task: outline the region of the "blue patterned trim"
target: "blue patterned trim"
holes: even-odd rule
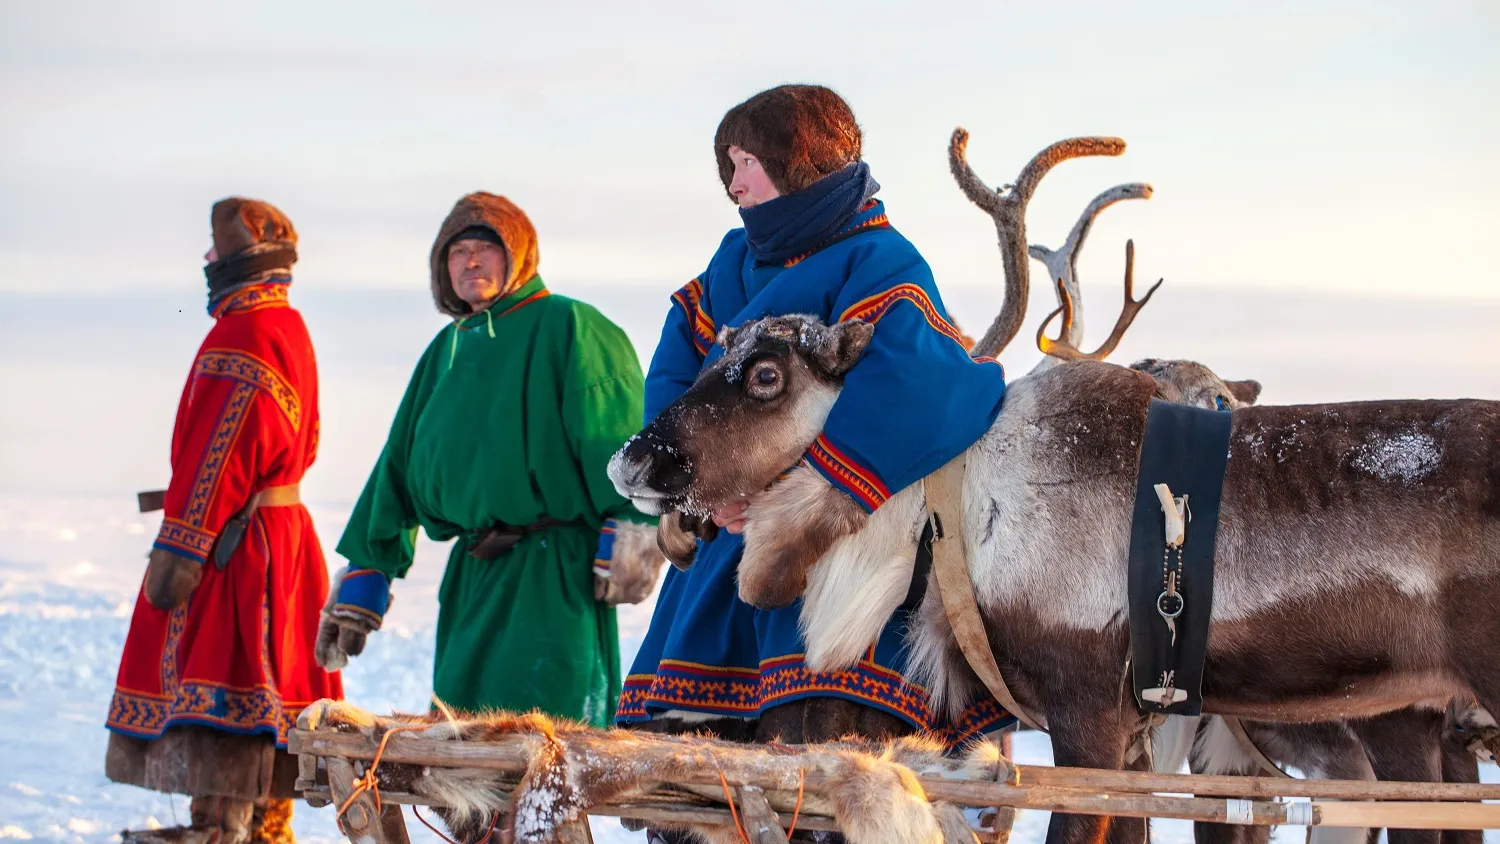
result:
[[[207,556],[212,550],[216,535],[189,525],[177,519],[168,518],[164,521],[152,546],[192,560],[200,564],[205,563]]]
[[[207,682],[188,682],[177,686],[170,696],[151,695],[117,687],[111,700],[106,726],[113,731],[143,739],[159,738],[169,727],[192,724],[243,734],[274,734],[278,746],[285,747],[287,732],[295,727],[297,716],[309,703],[285,703],[276,689],[268,686],[251,689],[237,689]]]
[[[624,724],[649,720],[653,711],[680,710],[730,717],[755,718],[771,707],[806,698],[831,697],[854,701],[884,711],[943,741],[948,746],[956,746],[978,735],[1005,727],[1015,720],[988,696],[975,701],[952,723],[931,712],[927,690],[874,661],[871,653],[851,668],[817,675],[807,668],[802,653],[763,661],[759,669],[720,668],[672,660],[662,660],[654,674],[636,674],[626,678],[615,720]]]
[[[366,617],[379,627],[390,602],[390,581],[386,574],[376,569],[351,567],[341,580],[334,609],[353,613]]]
[[[594,573],[602,577],[609,577],[612,569],[614,543],[618,522],[614,519],[606,519],[601,529],[593,565]]]

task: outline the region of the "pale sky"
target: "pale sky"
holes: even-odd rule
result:
[[[1045,143],[1075,134],[1117,134],[1130,144],[1123,158],[1064,163],[1043,184],[1030,213],[1031,241],[1056,245],[1092,195],[1116,182],[1149,181],[1156,197],[1105,211],[1081,266],[1091,285],[1118,279],[1125,237],[1136,238],[1138,274],[1180,285],[1500,298],[1500,154],[1500,5],[1491,0],[1402,2],[980,2],[528,3],[112,2],[0,2],[0,291],[99,293],[200,286],[210,203],[232,192],[272,200],[293,218],[302,237],[298,281],[331,288],[426,286],[426,255],[440,220],[461,193],[480,188],[507,194],[528,210],[540,232],[543,276],[576,283],[654,283],[669,291],[701,271],[723,232],[739,221],[717,180],[710,140],[723,111],[752,93],[787,80],[830,84],[850,101],[866,133],[866,152],[894,223],[926,254],[942,285],[996,285],[1000,270],[991,222],[959,194],[946,170],[945,145],[955,124],[972,130],[971,162],[987,181],[1005,183]]]

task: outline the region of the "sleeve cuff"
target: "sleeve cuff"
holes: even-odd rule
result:
[[[616,519],[607,519],[603,524],[599,536],[593,567],[594,574],[602,578],[610,578],[611,574],[615,540],[618,523]]]
[[[163,522],[153,547],[190,559],[200,564],[204,564],[213,547],[217,535],[191,526],[177,519],[167,518]]]
[[[390,602],[390,580],[384,573],[375,569],[351,567],[340,583],[333,609],[335,613],[341,611],[367,617],[378,629]]]
[[[830,441],[825,434],[820,434],[806,453],[806,461],[837,489],[847,494],[867,513],[872,513],[890,498],[890,492],[875,473],[850,457]]]

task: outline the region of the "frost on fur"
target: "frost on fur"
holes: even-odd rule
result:
[[[377,786],[429,800],[457,840],[480,840],[494,822],[518,842],[552,842],[566,824],[577,822],[594,806],[659,800],[662,786],[693,792],[695,783],[714,782],[697,793],[717,800],[719,772],[731,782],[771,783],[766,792],[776,812],[790,812],[797,797],[799,774],[817,774],[826,785],[817,793],[807,792],[804,812],[832,817],[852,844],[926,844],[963,839],[961,811],[928,803],[918,776],[933,775],[991,781],[1004,779],[1009,767],[992,744],[978,743],[963,757],[946,757],[941,741],[910,736],[886,742],[856,739],[802,746],[796,753],[694,736],[664,736],[616,730],[605,731],[541,716],[498,713],[445,719],[443,715],[376,717],[344,702],[319,701],[303,712],[299,729],[364,735],[373,743],[395,727],[426,726],[405,734],[428,740],[502,743],[511,758],[520,749],[527,759],[524,773],[383,762],[376,769]],[[682,825],[704,842],[737,841],[732,827]]]

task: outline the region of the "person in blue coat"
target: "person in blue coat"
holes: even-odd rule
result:
[[[715,150],[721,181],[745,224],[727,233],[704,272],[675,293],[646,380],[645,419],[649,421],[687,390],[703,367],[723,352],[714,343],[720,329],[775,315],[813,314],[830,324],[856,317],[874,325],[874,335],[859,365],[851,371],[821,433],[804,460],[868,513],[880,507],[892,494],[937,469],[977,440],[995,421],[1005,390],[1003,369],[995,360],[971,358],[961,333],[950,322],[930,270],[920,253],[892,226],[869,166],[861,159],[862,133],[847,102],[827,87],[785,84],[757,94],[727,112],[716,131]],[[616,720],[643,729],[710,728],[729,738],[816,742],[852,732],[877,736],[929,730],[955,744],[1013,721],[992,699],[977,700],[956,723],[931,711],[925,689],[905,681],[902,633],[914,600],[897,612],[855,667],[817,675],[808,669],[797,624],[801,601],[779,610],[757,610],[737,598],[735,572],[743,547],[744,501],[716,510],[717,537],[701,543],[692,569],[668,571],[647,636],[626,680]]]

